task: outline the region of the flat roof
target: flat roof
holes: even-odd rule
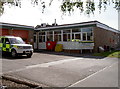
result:
[[[6,23],[0,22],[0,28],[13,29],[20,29],[20,31],[22,27],[22,30],[34,30],[34,27],[32,26],[22,25],[16,24]]]
[[[104,29],[107,30],[115,32],[120,33],[120,31],[108,26],[108,25],[102,23],[98,21],[90,21],[86,22],[76,23],[71,24],[67,24],[54,26],[44,27],[42,27],[34,29],[36,31],[42,31],[53,30],[66,29],[74,28],[83,27],[99,27]]]

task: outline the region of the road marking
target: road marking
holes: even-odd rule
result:
[[[65,88],[66,89],[69,87],[72,87],[77,84],[93,76],[107,69],[108,68],[112,67],[114,65],[119,63],[117,62],[113,63],[113,64],[102,69],[90,75],[79,81],[73,84],[72,84]]]
[[[29,66],[26,67],[28,68],[41,67],[48,67],[54,65],[56,65],[68,62],[77,60],[84,59],[82,58],[73,58],[75,59],[71,58],[73,59],[66,59],[57,61],[51,62],[40,64]]]

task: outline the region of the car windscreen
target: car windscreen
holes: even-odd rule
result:
[[[10,43],[13,44],[25,44],[25,42],[19,37],[15,37],[17,38],[9,38]]]

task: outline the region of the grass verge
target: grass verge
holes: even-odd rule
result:
[[[120,51],[113,51],[109,52],[105,52],[99,53],[94,53],[93,56],[97,56],[108,57],[113,57],[120,58]]]

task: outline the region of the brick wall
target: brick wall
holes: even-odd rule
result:
[[[101,46],[103,47],[108,46],[113,48],[117,48],[119,44],[118,41],[118,33],[117,33],[103,29],[96,27],[94,29],[94,40],[95,44],[94,51],[97,52],[98,52],[98,47]],[[119,35],[120,35],[120,34],[119,33]]]

